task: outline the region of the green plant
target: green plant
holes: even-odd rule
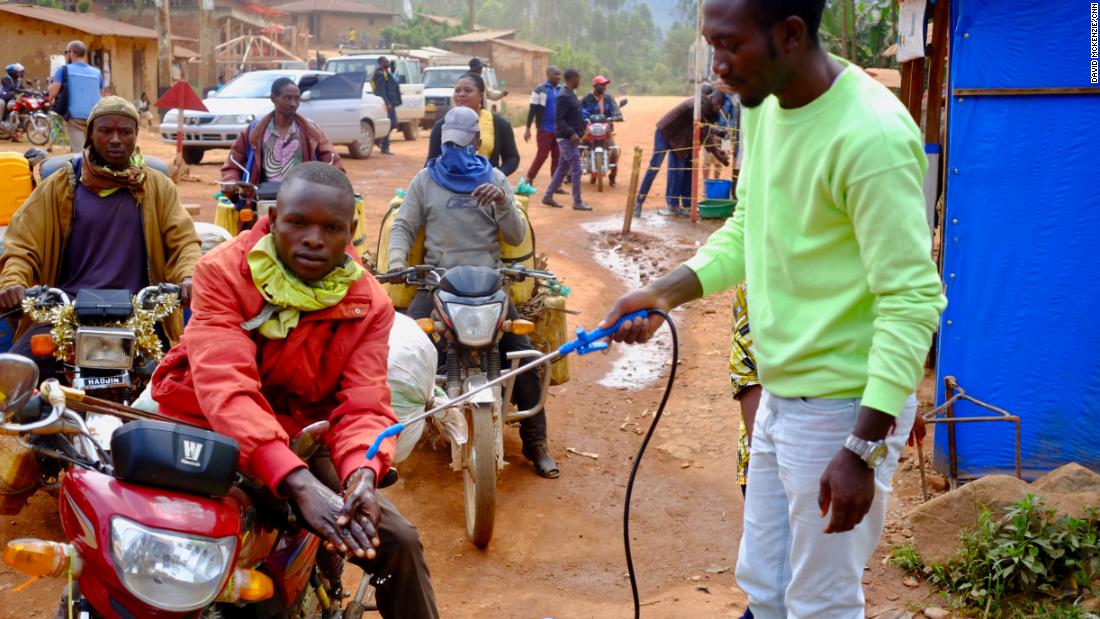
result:
[[[914,545],[910,544],[892,549],[890,555],[890,563],[908,573],[919,573],[923,571],[924,565],[918,551]]]
[[[956,556],[945,564],[935,564],[925,568],[925,575],[933,585],[949,593],[965,605],[989,616],[998,614],[1009,597],[1019,594],[1042,594],[1056,600],[1074,599],[1089,591],[1093,578],[1100,573],[1100,514],[1092,507],[1080,518],[1061,516],[1044,506],[1041,499],[1029,494],[1009,510],[1003,518],[996,519],[984,507],[976,529],[963,534],[961,547]]]
[[[92,0],[78,0],[76,4],[76,8],[77,12],[82,13],[88,13],[91,11],[93,3]]]

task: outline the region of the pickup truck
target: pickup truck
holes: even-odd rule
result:
[[[425,116],[425,100],[420,65],[416,59],[384,53],[369,53],[335,57],[325,61],[324,70],[338,74],[347,73],[364,73],[366,77],[365,93],[374,93],[369,80],[377,67],[377,59],[384,56],[389,59],[400,87],[402,104],[396,108],[398,127],[406,140],[414,140],[418,137],[421,124]]]
[[[243,73],[212,96],[202,100],[208,112],[185,111],[183,116],[184,134],[183,157],[186,163],[193,165],[200,163],[206,150],[218,148],[230,148],[242,130],[256,119],[272,111],[273,105],[270,99],[270,89],[276,78],[287,77],[295,80],[303,94],[298,113],[316,122],[333,144],[345,144],[352,159],[368,158],[371,154],[376,135],[383,135],[391,129],[383,101],[375,95],[364,93],[363,76],[356,74],[337,75],[329,72],[302,70],[265,70]],[[162,142],[176,144],[179,110],[173,109],[167,112],[159,127]]]

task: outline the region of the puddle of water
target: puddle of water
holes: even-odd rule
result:
[[[662,327],[649,342],[643,345],[613,345],[614,360],[611,368],[597,384],[610,388],[640,389],[661,378],[671,358],[671,338],[667,329]],[[601,242],[594,245],[593,251],[595,260],[610,271],[630,289],[642,286],[642,261],[635,260],[625,253],[621,245],[607,247]],[[598,235],[620,231],[622,223],[619,215],[606,218],[581,225],[586,231]],[[643,233],[651,233],[667,226],[667,218],[655,216],[633,221],[632,230]],[[646,263],[652,258],[651,251],[642,250]],[[673,310],[673,317],[678,314],[680,310]]]

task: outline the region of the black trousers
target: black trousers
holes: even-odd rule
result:
[[[538,370],[520,374],[515,380],[512,401],[522,410],[527,410],[538,404],[541,394],[541,383]],[[547,422],[545,409],[536,414],[520,421],[520,435],[524,446],[547,442]],[[528,336],[505,333],[498,344],[503,366],[511,367],[511,363],[506,361],[506,353],[533,349]],[[430,292],[418,291],[408,309],[408,315],[415,319],[430,317],[434,307]],[[509,301],[507,310],[509,319],[516,319],[520,317],[515,307]]]
[[[430,576],[416,527],[398,511],[395,505],[379,491],[376,496],[381,512],[378,533],[380,544],[374,559],[349,558],[349,561],[371,576],[371,584],[375,587],[378,610],[384,619],[435,619],[439,617]],[[335,492],[340,493],[342,484],[327,450],[322,447],[309,462],[311,472],[323,483]],[[318,561],[329,560],[333,553],[322,546],[318,553]]]

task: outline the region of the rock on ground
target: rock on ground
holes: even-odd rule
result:
[[[1073,462],[1058,468],[1030,484],[1011,476],[991,475],[966,484],[954,491],[937,497],[914,509],[908,518],[913,534],[913,540],[925,564],[945,562],[956,553],[961,532],[975,527],[984,505],[997,517],[1006,512],[1008,508],[1029,493],[1039,496],[1046,506],[1064,514],[1080,517],[1088,505],[1100,505],[1100,475]]]

